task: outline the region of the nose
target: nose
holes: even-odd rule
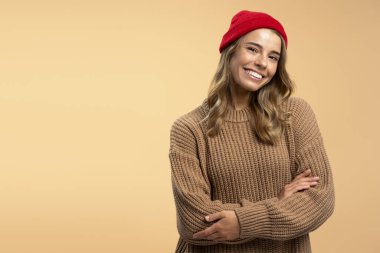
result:
[[[255,65],[261,68],[266,68],[267,66],[267,59],[264,55],[260,54],[259,56],[258,54],[254,61]]]

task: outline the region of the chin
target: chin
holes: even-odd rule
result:
[[[253,92],[257,91],[263,87],[264,85],[265,87],[265,83],[263,84],[258,84],[254,83],[256,84],[251,84],[246,87],[246,88],[248,91]]]

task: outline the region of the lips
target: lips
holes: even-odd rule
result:
[[[254,79],[259,80],[261,80],[264,76],[261,74],[253,70],[244,68],[244,70],[248,75]]]

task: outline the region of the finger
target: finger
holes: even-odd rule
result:
[[[217,220],[218,220],[224,217],[224,215],[223,211],[219,212],[216,213],[212,214],[211,214],[205,217],[206,221],[211,222]]]
[[[304,180],[299,180],[294,182],[293,182],[285,186],[283,195],[285,198],[290,196],[295,193],[304,190],[306,190],[317,185],[319,183],[316,181]]]
[[[310,189],[308,188],[313,187],[317,185],[319,183],[317,182],[305,182],[303,183],[297,184],[296,187],[297,191],[305,189]]]
[[[216,229],[215,224],[205,229],[194,234],[193,233],[193,238],[196,239],[202,239],[206,238],[216,232]]]
[[[317,182],[321,179],[318,177],[311,177],[306,179],[308,180],[306,181],[311,182]]]
[[[210,235],[205,239],[209,240],[216,240],[217,238],[221,238],[217,232],[215,233],[214,233]]]
[[[310,188],[312,184],[316,183],[317,182],[312,182],[298,181],[300,182],[293,183],[289,189],[290,194],[291,193],[294,193],[299,191],[301,190],[308,189]]]
[[[311,169],[306,169],[308,170],[303,171],[301,174],[305,177],[307,177],[311,175]]]
[[[309,176],[307,177],[302,178],[304,179],[311,180],[311,181],[315,181],[320,180],[320,177],[316,176]]]
[[[304,185],[300,185],[296,186],[296,191],[300,191],[303,190],[311,188],[310,187],[310,185],[306,184]]]
[[[308,169],[304,171],[295,177],[295,179],[298,179],[309,176],[311,174],[311,170],[309,169]]]
[[[288,191],[294,192],[297,191],[297,187],[308,184],[309,184],[311,183],[304,180],[296,180],[298,181],[294,181],[289,184],[286,188],[287,192]]]
[[[319,183],[317,182],[311,182],[310,185],[312,187],[317,185]]]
[[[309,182],[307,183],[313,182],[317,182],[321,179],[318,177],[303,177],[305,178],[301,178],[295,181],[294,182],[294,183],[303,182]]]

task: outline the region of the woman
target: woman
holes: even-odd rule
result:
[[[315,116],[309,104],[302,99],[291,97],[293,86],[285,68],[287,39],[285,31],[280,23],[268,14],[248,11],[240,11],[232,19],[231,24],[220,45],[221,58],[215,75],[211,84],[208,96],[201,105],[176,120],[171,129],[169,158],[171,163],[173,189],[177,213],[177,225],[180,236],[175,252],[311,252],[309,233],[324,223],[332,214],[334,207],[334,192],[331,170]]]

